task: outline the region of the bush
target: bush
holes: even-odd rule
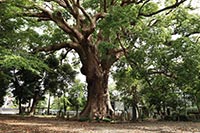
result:
[[[182,121],[188,121],[188,119],[189,121],[188,116],[184,115],[179,115],[179,119],[177,120]]]
[[[189,121],[191,117],[188,116],[184,114],[179,114],[175,112],[173,114],[169,116],[165,116],[164,119],[164,120],[169,121]]]
[[[197,119],[195,114],[189,114],[188,117],[189,120],[192,121],[196,121]]]

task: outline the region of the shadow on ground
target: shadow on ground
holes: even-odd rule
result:
[[[149,133],[174,133],[183,133],[196,132],[200,132],[200,123],[196,122],[166,122],[152,121],[148,121],[133,123],[120,123],[116,124],[108,123],[96,123],[92,122],[92,123],[87,122],[67,121],[63,119],[62,119],[42,117],[25,117],[14,115],[0,115],[0,133],[54,133]]]

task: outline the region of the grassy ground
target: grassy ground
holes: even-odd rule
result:
[[[200,123],[196,122],[168,122],[150,121],[146,121],[135,123],[120,123],[116,124],[108,123],[97,123],[91,122],[93,123],[86,122],[68,121],[54,118],[40,117],[25,117],[9,115],[0,115],[0,133],[149,133],[181,133],[200,132]]]

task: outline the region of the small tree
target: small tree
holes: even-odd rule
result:
[[[74,82],[77,72],[74,70],[72,68],[69,64],[65,63],[62,63],[62,57],[60,61],[55,55],[50,55],[47,59],[46,61],[50,68],[52,68],[52,71],[46,73],[44,80],[44,86],[46,90],[49,90],[50,95],[57,96],[62,99],[63,99],[62,104],[63,102],[63,106],[62,109],[64,110],[64,114],[66,114],[67,102],[66,93],[67,93],[69,88],[68,87]],[[48,111],[46,112],[49,112],[50,106],[49,104],[48,106]]]
[[[79,117],[79,112],[81,108],[82,110],[86,102],[86,95],[85,84],[82,83],[78,80],[76,80],[74,84],[70,87],[72,88],[69,88],[68,95],[69,95],[68,97],[69,101],[71,104],[72,109],[75,109],[76,111],[76,116]]]
[[[39,80],[41,80],[41,78],[40,76],[33,73],[31,71],[25,70],[21,69],[23,70],[16,70],[12,72],[13,76],[12,83],[11,87],[13,88],[12,92],[14,96],[18,100],[19,110],[19,114],[24,113],[22,108],[22,104],[25,104],[30,103],[31,99],[33,99],[33,101],[32,105],[30,104],[28,105],[32,107],[31,108],[29,113],[33,114],[34,111],[37,103],[40,98],[41,98],[42,92],[41,87],[40,89],[40,84]]]

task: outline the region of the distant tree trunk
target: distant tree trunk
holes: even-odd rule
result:
[[[29,98],[28,102],[27,111],[29,113],[31,109],[31,100]]]
[[[166,106],[165,101],[163,101],[162,106],[163,111],[161,111],[161,119],[164,119],[166,115]]]
[[[23,113],[22,106],[22,100],[20,96],[18,100],[19,104],[19,108],[18,106],[19,110],[19,114],[22,114]]]
[[[137,122],[137,104],[133,103],[132,106],[132,117],[131,121],[135,122],[136,120]]]
[[[48,103],[47,108],[47,115],[51,114],[50,113],[50,100],[51,94],[49,93]]]
[[[132,94],[132,117],[131,121],[135,122],[137,120],[138,108],[137,104],[138,102],[138,93],[137,95],[138,91],[137,93],[137,87],[136,86],[132,86],[131,88]]]
[[[197,97],[198,96],[194,95],[194,104],[196,104],[199,114],[200,112],[200,107],[198,103]]]
[[[161,116],[161,109],[160,105],[157,105],[156,107],[157,115]]]
[[[79,120],[79,111],[78,113],[79,109],[79,104],[77,104],[76,107],[76,116]]]
[[[29,115],[33,116],[35,112],[35,110],[37,103],[37,101],[34,97],[33,101],[29,114]]]
[[[18,99],[18,103],[19,107],[18,106],[19,114],[20,114],[24,113],[22,107],[22,95],[23,95],[22,91],[23,87],[20,86],[17,76],[16,76],[14,72],[14,79],[12,81],[14,85],[15,89],[15,90],[17,94],[15,94]]]
[[[170,110],[170,108],[167,108],[167,115],[170,116],[171,115]]]
[[[64,113],[63,111],[64,115],[66,115],[67,109],[67,107],[65,99],[65,95],[64,93],[63,103],[63,107]]]
[[[35,111],[39,98],[39,92],[35,92],[32,104],[29,114],[29,115],[33,116],[31,115],[34,115]]]

